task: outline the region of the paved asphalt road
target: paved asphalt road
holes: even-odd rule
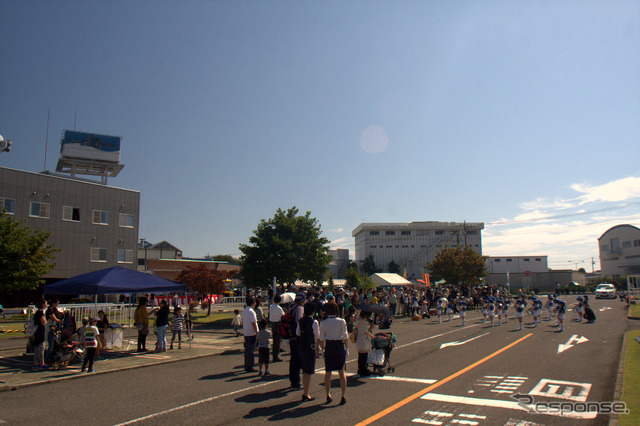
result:
[[[638,323],[626,319],[622,303],[616,300],[592,300],[592,306],[598,318],[595,324],[575,323],[573,313],[567,313],[565,332],[559,333],[548,320],[537,327],[516,331],[516,320],[492,329],[478,322],[478,313],[471,312],[464,328],[458,319],[438,324],[433,319],[420,321],[396,320],[392,327],[399,341],[390,358],[396,370],[382,378],[349,379],[346,406],[336,405],[340,394],[337,378],[333,382],[333,404],[324,405],[323,373],[319,372],[312,379],[311,394],[316,400],[300,403],[301,391],[288,391],[288,362],[271,365],[272,376],[267,379],[245,373],[242,367],[242,353],[221,355],[107,374],[87,375],[80,379],[28,387],[0,394],[0,423],[17,424],[123,424],[241,424],[271,422],[286,424],[351,425],[366,421],[381,425],[415,424],[452,425],[603,425],[609,423],[609,416],[597,413],[583,402],[612,401],[623,335],[627,329],[640,327]],[[534,408],[540,411],[553,409],[544,403],[563,403],[564,413],[542,414],[529,412]],[[352,352],[347,367],[348,373],[354,373],[356,363]],[[519,404],[512,394],[521,395]],[[324,367],[320,359],[316,367]]]

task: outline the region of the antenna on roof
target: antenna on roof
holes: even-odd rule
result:
[[[46,171],[46,167],[48,144],[49,125],[50,119],[50,107],[48,110],[47,120],[46,135],[45,145],[44,160],[44,169],[42,170]]]

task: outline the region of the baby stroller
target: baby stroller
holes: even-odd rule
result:
[[[373,372],[382,377],[385,373],[385,369],[387,373],[395,372],[395,368],[390,364],[390,354],[396,343],[396,336],[394,332],[386,333],[380,332],[375,334],[374,338],[371,341],[371,349],[368,358],[368,363],[372,368]]]
[[[82,350],[78,348],[78,342],[74,341],[77,339],[77,334],[74,334],[70,329],[66,329],[61,332],[57,331],[52,331],[54,334],[54,346],[52,354],[52,360],[51,365],[52,369],[58,369],[66,366],[74,360],[77,356],[82,354]]]

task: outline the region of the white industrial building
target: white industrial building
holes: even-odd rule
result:
[[[392,261],[399,266],[402,274],[406,269],[406,277],[411,280],[419,279],[428,271],[426,265],[434,260],[439,251],[445,248],[463,247],[467,246],[482,255],[481,231],[484,227],[484,223],[471,223],[443,222],[429,221],[427,222],[392,223],[361,223],[352,231],[352,235],[355,239],[355,260],[360,266],[367,256],[372,255],[376,266],[384,272],[388,272],[388,266]]]
[[[486,259],[487,271],[489,274],[536,273],[548,272],[548,256],[535,255],[533,256],[507,256],[503,257],[495,256],[491,256]]]

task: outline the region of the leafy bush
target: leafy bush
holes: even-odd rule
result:
[[[189,312],[197,312],[197,310],[199,303],[198,301],[193,301],[189,303]]]

